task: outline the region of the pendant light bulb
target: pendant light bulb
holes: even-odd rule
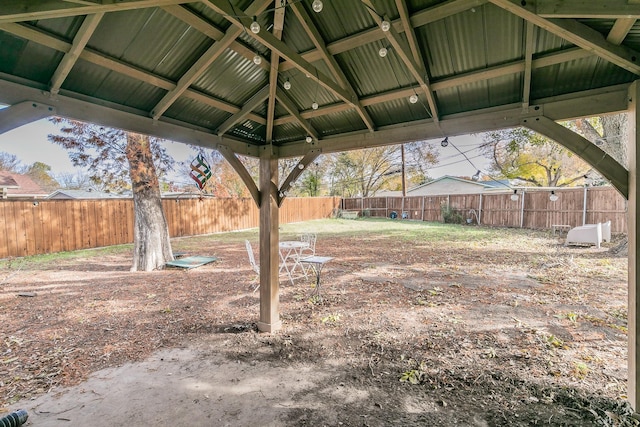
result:
[[[257,54],[253,57],[253,61],[256,65],[260,65],[262,61],[262,57],[259,55]]]
[[[418,96],[416,94],[412,94],[409,98],[410,103],[414,104],[418,102]]]
[[[378,52],[380,57],[384,57],[383,58],[387,56],[388,51],[386,47],[381,47]]]
[[[283,86],[285,90],[287,90],[291,89],[291,84],[289,80],[288,79],[284,82]]]
[[[385,19],[380,23],[380,27],[383,32],[387,32],[389,31],[391,26],[390,22]]]
[[[312,4],[312,10],[313,8],[314,12],[319,13],[322,11],[323,7],[323,2],[320,0],[314,0]]]
[[[250,26],[250,29],[252,33],[257,34],[260,32],[260,25],[257,21],[255,16],[253,19],[253,21]]]
[[[313,102],[312,104],[312,108],[313,110],[317,110],[319,107],[318,103],[317,102]]]
[[[514,201],[518,201],[519,198],[517,194],[517,190],[514,190],[514,192],[511,196],[511,200]]]
[[[298,163],[298,167],[301,171],[302,170],[304,169],[304,165],[300,163],[299,165]]]
[[[441,146],[443,147],[447,147],[449,144],[448,137],[445,137],[441,142]]]
[[[307,143],[311,143],[313,140],[314,139],[310,136],[306,136],[305,140],[306,140]]]
[[[553,202],[557,201],[559,199],[558,195],[555,194],[555,191],[551,191],[549,198],[550,201]]]

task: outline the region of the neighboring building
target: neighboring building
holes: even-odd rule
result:
[[[29,176],[5,171],[0,171],[0,194],[2,199],[19,199],[23,200],[28,199],[41,199],[46,198],[47,192],[41,188],[38,184],[33,181]]]
[[[406,197],[416,196],[435,195],[462,194],[477,194],[492,190],[510,190],[511,186],[508,180],[494,181],[496,180],[486,181],[474,181],[467,179],[446,175],[432,181],[411,188],[406,191]],[[402,197],[402,191],[382,191],[377,193],[374,197]]]
[[[410,189],[407,192],[407,196],[443,195],[446,194],[475,194],[482,193],[488,190],[509,190],[509,185],[508,181],[475,181],[446,175],[437,179]]]
[[[46,197],[47,199],[62,200],[77,199],[75,200],[86,199],[99,199],[130,198],[132,195],[123,195],[90,190],[75,190],[61,189],[55,191]]]

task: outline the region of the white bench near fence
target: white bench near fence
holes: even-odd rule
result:
[[[582,226],[575,227],[568,231],[564,246],[579,244],[594,244],[598,249],[603,241],[607,242],[611,242],[611,220],[604,223],[590,224],[586,224]]]

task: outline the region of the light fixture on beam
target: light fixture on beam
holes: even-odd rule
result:
[[[262,57],[260,55],[256,54],[255,54],[253,58],[253,60],[254,64],[259,65],[260,65],[262,61]]]
[[[389,31],[391,26],[390,22],[385,19],[381,21],[380,26],[380,27],[383,32],[387,32]]]
[[[298,166],[299,169],[302,170],[304,169],[304,165],[301,163],[299,163]]]
[[[306,136],[305,140],[307,143],[311,143],[313,142],[313,138],[310,136]]]
[[[416,94],[412,94],[409,98],[410,103],[413,104],[417,103],[418,101],[418,96]]]
[[[252,33],[257,34],[260,32],[260,25],[257,21],[255,16],[254,15],[252,23],[250,25],[250,29]]]
[[[283,86],[285,90],[287,90],[291,89],[291,83],[288,78],[287,79],[284,83]]]
[[[318,103],[314,101],[312,104],[312,106],[311,106],[313,110],[317,110],[319,108],[319,104]]]
[[[323,2],[320,0],[314,0],[312,4],[312,10],[313,8],[314,12],[319,13],[322,11],[323,7]]]
[[[388,49],[385,47],[381,47],[378,52],[379,56],[384,58],[385,57],[386,57],[388,53]]]

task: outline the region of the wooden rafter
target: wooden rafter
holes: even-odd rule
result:
[[[534,36],[534,25],[529,22],[526,23],[525,40],[525,55],[524,62],[523,85],[523,93],[522,100],[523,108],[528,108],[530,99],[532,69]]]
[[[178,19],[212,39],[219,42],[226,33],[205,20],[190,10],[180,5],[172,5],[170,6],[161,7],[164,11],[172,15]],[[253,50],[237,40],[235,40],[230,44],[229,48],[240,54],[248,60],[252,61],[255,54]],[[265,70],[270,70],[270,61],[263,60],[258,66]]]
[[[489,0],[494,4],[540,27],[545,30],[597,55],[610,62],[635,74],[640,74],[640,65],[636,59],[640,57],[640,53],[626,47],[610,43],[597,31],[573,19],[546,19],[536,14],[534,6],[522,6],[520,0]]]
[[[0,2],[0,23],[19,22],[95,14],[165,6],[186,3],[190,1],[180,0],[130,0],[110,1],[103,4],[99,4],[83,2],[55,1],[31,1],[27,2],[14,0]]]
[[[318,149],[314,149],[307,152],[294,168],[292,169],[287,177],[280,187],[278,194],[278,199],[277,203],[280,207],[286,197],[286,192],[289,188],[292,183],[302,174],[309,164],[311,164],[322,152]]]
[[[586,1],[582,0],[565,0],[561,1],[553,0],[535,0],[535,12],[540,16],[547,18],[597,18],[608,19],[633,18],[635,19],[640,18],[640,7],[627,0]]]
[[[269,76],[269,89],[267,111],[267,121],[265,137],[266,143],[268,144],[272,143],[273,137],[276,99],[276,92],[278,88],[277,84],[279,71],[278,70],[278,65],[280,61],[278,53],[274,51],[271,51],[271,63],[275,65],[270,69]],[[277,7],[274,13],[274,17],[273,34],[277,39],[281,40],[284,27],[285,14],[286,10],[286,1],[282,0],[276,0]]]
[[[225,159],[236,172],[244,183],[255,202],[259,208],[261,203],[260,193],[256,184],[256,183],[249,173],[244,165],[238,158],[231,148],[221,144],[217,146],[217,150]]]
[[[385,36],[402,62],[407,68],[412,77],[417,81],[422,91],[427,99],[431,116],[437,122],[439,118],[435,101],[432,91],[426,77],[426,72],[423,62],[417,63],[408,45],[401,37],[392,24],[387,32],[383,32]],[[371,0],[361,0],[367,7],[367,9],[379,27],[383,20],[389,21],[388,17],[383,17],[376,13]]]
[[[311,40],[337,82],[350,93],[352,99],[357,100],[358,96],[334,57],[328,51],[324,40],[301,3],[292,3],[291,7],[294,13],[298,18],[305,31]],[[374,130],[374,126],[373,121],[368,113],[359,101],[354,101],[354,105],[358,113],[366,125],[370,130]]]
[[[247,101],[239,112],[230,117],[222,123],[216,131],[217,134],[221,136],[235,126],[240,121],[246,118],[249,113],[256,108],[268,98],[270,93],[270,85],[264,87],[256,93]]]
[[[219,41],[214,43],[191,67],[178,81],[175,88],[168,92],[158,103],[153,109],[151,113],[152,117],[156,120],[181,96],[198,77],[202,75],[219,56],[223,54],[242,32],[243,28],[231,27]],[[245,11],[251,15],[259,13],[265,10],[271,2],[271,0],[255,0],[249,8]]]
[[[129,77],[161,88],[170,91],[176,87],[175,83],[144,70],[142,70],[114,58],[109,57],[104,54],[85,48],[80,54],[79,58],[91,63]],[[0,24],[0,30],[13,34],[17,36],[61,52],[67,52],[71,49],[72,44],[59,39],[41,31],[26,25],[13,23]],[[184,92],[184,96],[215,108],[234,114],[241,110],[240,108],[224,101],[211,96],[203,94],[192,89],[189,89]],[[251,113],[248,118],[261,124],[266,124],[265,118]]]
[[[317,140],[319,139],[319,135],[315,128],[303,117],[297,109],[294,103],[288,96],[285,92],[279,88],[276,92],[276,96],[278,101],[289,113],[294,120],[298,122],[313,139]],[[277,120],[274,120],[274,125],[278,123]]]
[[[607,36],[607,41],[612,44],[617,45],[621,44],[628,34],[635,23],[637,18],[621,18],[616,20],[612,28]]]
[[[72,69],[104,15],[104,12],[86,16],[80,28],[76,34],[70,48],[64,56],[54,73],[50,83],[50,93],[57,94],[64,81]]]
[[[273,51],[277,51],[278,55],[293,63],[300,71],[308,75],[320,85],[348,104],[353,108],[357,108],[357,104],[358,100],[353,98],[351,94],[321,72],[310,63],[303,59],[301,55],[268,32],[266,31],[261,31],[257,34],[252,34],[253,39],[254,38]],[[222,15],[234,25],[241,28],[248,26],[252,19],[250,15],[244,14],[237,14],[229,7],[229,3],[221,0],[202,0],[202,2],[213,10]]]

